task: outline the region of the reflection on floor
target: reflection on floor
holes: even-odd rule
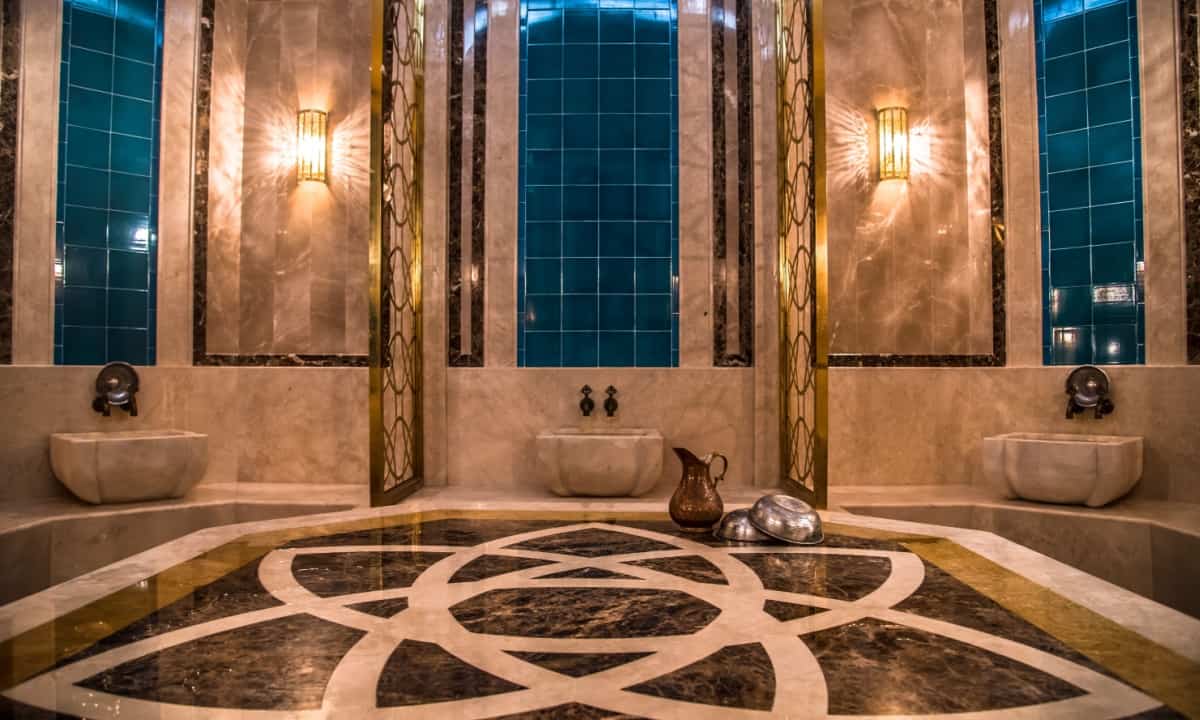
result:
[[[209,582],[196,587],[130,623],[93,632],[79,628],[82,617],[102,620],[119,593],[61,619],[60,638],[92,634],[78,651],[56,646],[57,661],[22,675],[37,650],[10,641],[0,717],[242,718],[244,710],[262,711],[253,717],[653,718],[690,717],[738,718],[977,713],[1032,717],[1179,717],[1156,688],[1131,686],[1120,671],[1071,646],[933,562],[962,549],[947,540],[831,525],[822,547],[738,546],[677,532],[658,515],[508,517],[446,513],[388,518],[280,534]],[[1129,654],[1154,658],[1131,645]],[[212,553],[190,562],[215,562]]]

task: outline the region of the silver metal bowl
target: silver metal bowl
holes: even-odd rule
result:
[[[757,529],[775,539],[794,544],[817,544],[823,541],[821,518],[812,507],[798,498],[782,494],[772,494],[760,498],[750,509],[749,518]]]
[[[733,541],[757,543],[772,542],[773,538],[757,529],[749,518],[749,510],[744,508],[731,511],[723,517],[714,532],[716,538]]]

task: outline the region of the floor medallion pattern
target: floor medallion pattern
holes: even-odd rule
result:
[[[968,712],[972,718],[1071,718],[1180,717],[1171,710],[895,541],[837,535],[820,547],[742,546],[683,536],[665,522],[605,522],[450,518],[320,535],[284,543],[0,695],[0,717],[155,718],[280,718],[713,718],[929,716]]]

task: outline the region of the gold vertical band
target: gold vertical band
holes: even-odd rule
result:
[[[382,115],[383,93],[383,49],[385,29],[384,0],[371,0],[372,27],[370,57],[371,114],[370,118],[369,285],[369,478],[372,506],[383,487],[387,464],[384,455],[386,449],[382,394],[384,365],[382,254],[383,120]]]
[[[826,112],[824,0],[811,0],[812,44],[813,131],[814,153],[814,190],[815,316],[813,321],[815,338],[814,367],[814,447],[813,480],[818,507],[825,508],[828,504],[828,458],[829,428],[828,361],[830,340],[829,327],[828,231],[827,202]]]

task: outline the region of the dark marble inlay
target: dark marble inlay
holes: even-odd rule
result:
[[[763,608],[764,612],[783,622],[811,616],[825,611],[825,609],[801,604],[772,600],[765,600]]]
[[[454,573],[449,582],[454,583],[473,582],[516,571],[556,563],[552,561],[529,558],[489,555],[483,555],[471,561]]]
[[[1186,716],[1164,705],[1135,715],[1126,716],[1121,720],[1174,720],[1186,718]]]
[[[1084,694],[1081,689],[1037,669],[971,645],[920,630],[873,619],[867,619],[801,636],[821,665],[827,683],[830,714],[908,714],[965,712],[1005,709],[1069,699]]]
[[[1185,241],[1186,246],[1185,275],[1187,291],[1187,346],[1188,362],[1194,364],[1200,363],[1200,45],[1200,2],[1196,0],[1179,0],[1182,159]]]
[[[540,537],[510,546],[514,549],[529,550],[593,558],[632,553],[677,550],[676,546],[670,545],[648,538],[616,531],[593,528],[588,528],[550,536]]]
[[[647,720],[643,717],[625,714],[577,703],[569,703],[547,708],[495,717],[489,720],[637,720]]]
[[[472,666],[436,644],[405,639],[389,658],[382,672],[377,690],[377,703],[379,707],[396,707],[488,696],[521,690],[525,688]]]
[[[423,522],[408,522],[360,530],[301,539],[289,543],[284,546],[289,548],[352,545],[416,545],[471,546],[507,537],[511,535],[573,524],[566,520],[489,520],[485,522],[464,518],[450,518]]]
[[[488,0],[474,0],[474,14],[468,17],[465,13],[464,0],[449,0],[448,56],[450,60],[447,88],[448,117],[447,160],[448,225],[447,230],[447,318],[448,362],[451,367],[481,367],[484,363],[484,299],[485,277],[486,97],[488,14]],[[463,158],[467,122],[471,124],[470,228],[463,232]],[[464,283],[470,282],[470,352],[464,352],[462,333],[462,303]],[[464,65],[469,52],[472,62],[472,98],[464,98]],[[467,233],[470,241],[471,263],[469,272],[464,273],[462,246]],[[465,41],[468,33],[472,36],[470,46]],[[469,117],[465,105],[470,102]]]
[[[18,104],[22,34],[21,27],[20,0],[0,0],[0,364],[10,364],[12,360],[12,342],[15,210],[17,167],[18,121]]]
[[[640,578],[599,568],[591,567],[585,567],[572,570],[563,571],[540,576],[535,579],[609,579],[632,580],[640,580]]]
[[[891,574],[891,563],[887,558],[841,555],[741,554],[734,556],[755,571],[766,589],[813,595],[847,601],[858,600],[881,586]]]
[[[82,681],[79,685],[85,688],[123,696],[189,706],[247,709],[302,710],[320,708],[326,685],[337,664],[364,633],[305,614],[301,614],[234,629],[180,644],[126,663]]]
[[[505,651],[512,656],[543,668],[576,678],[618,667],[653,654],[649,652],[621,653],[566,653]]]
[[[407,598],[394,598],[374,601],[370,601],[349,605],[348,607],[357,611],[383,618],[388,619],[405,610],[409,607]]]
[[[276,607],[283,604],[263,587],[258,577],[261,558],[195,590],[189,594],[121,629],[59,663],[58,667],[100,654],[117,647],[176,630],[244,613]],[[148,592],[148,602],[152,602],[154,592],[152,584]]]
[[[524,588],[495,590],[472,597],[450,608],[451,613],[468,631],[484,634],[556,638],[588,638],[649,637],[691,634],[710,624],[722,611],[708,603],[682,592],[667,590],[612,588]]]
[[[728,646],[697,662],[670,673],[625,689],[642,694],[709,705],[767,711],[773,708],[775,689],[775,672],[769,656],[760,643]]]
[[[728,585],[728,581],[718,568],[709,561],[699,556],[689,556],[632,561],[626,561],[626,564],[642,567],[703,583]]]
[[[712,277],[714,366],[725,367],[753,366],[754,334],[754,187],[753,102],[751,0],[714,0],[710,11],[712,67],[712,165],[713,249]],[[730,352],[727,346],[728,304],[728,284],[726,274],[728,263],[729,188],[727,178],[727,157],[730,143],[727,128],[727,105],[732,105],[735,112],[737,161],[736,216],[733,220],[737,225],[738,347],[738,352]],[[726,61],[728,25],[733,19],[736,78],[727,78]]]
[[[373,590],[409,587],[427,568],[447,556],[447,553],[413,552],[399,550],[378,552],[341,552],[298,555],[293,558],[292,571],[298,583],[320,597],[326,597],[367,592]]]
[[[27,705],[0,695],[0,719],[5,720],[82,720],[79,716],[65,714]]]

